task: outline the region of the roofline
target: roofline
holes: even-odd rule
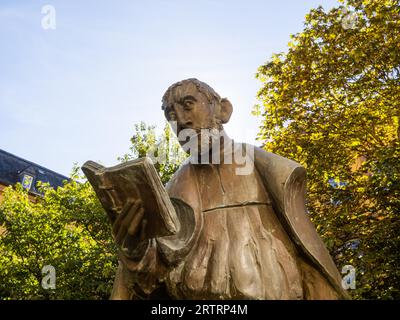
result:
[[[66,177],[66,176],[52,170],[37,164],[33,162],[20,157],[6,151],[2,149],[0,149],[0,153],[4,153],[13,157],[17,158],[30,164],[44,170],[55,174],[64,178],[66,179],[64,180],[71,180],[70,178]]]

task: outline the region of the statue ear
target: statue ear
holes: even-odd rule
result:
[[[220,110],[219,118],[223,124],[227,123],[229,120],[231,116],[233,109],[233,107],[230,101],[226,98],[222,98],[220,104],[221,107]]]

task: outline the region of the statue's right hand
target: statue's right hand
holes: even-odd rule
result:
[[[144,209],[142,206],[142,201],[139,199],[126,203],[121,212],[117,217],[112,226],[112,233],[116,243],[120,247],[126,246],[126,244],[134,244],[138,242],[144,235],[144,229],[146,221],[143,217],[144,215]],[[135,248],[127,248],[129,251]]]

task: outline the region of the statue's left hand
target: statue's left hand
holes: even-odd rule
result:
[[[119,247],[133,246],[137,244],[141,241],[145,239],[145,233],[144,233],[146,222],[144,218],[144,209],[142,206],[142,201],[139,199],[133,200],[125,204],[121,212],[117,217],[114,222],[112,226],[112,233],[114,238],[116,242]],[[128,251],[135,249],[127,247]]]

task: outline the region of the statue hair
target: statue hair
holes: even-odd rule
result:
[[[165,110],[171,99],[174,91],[177,87],[182,86],[189,84],[193,84],[197,89],[197,90],[205,95],[210,104],[218,103],[221,101],[221,97],[216,93],[214,89],[207,84],[195,78],[190,78],[188,79],[182,80],[171,85],[167,90],[163,96],[162,101],[162,110]]]

